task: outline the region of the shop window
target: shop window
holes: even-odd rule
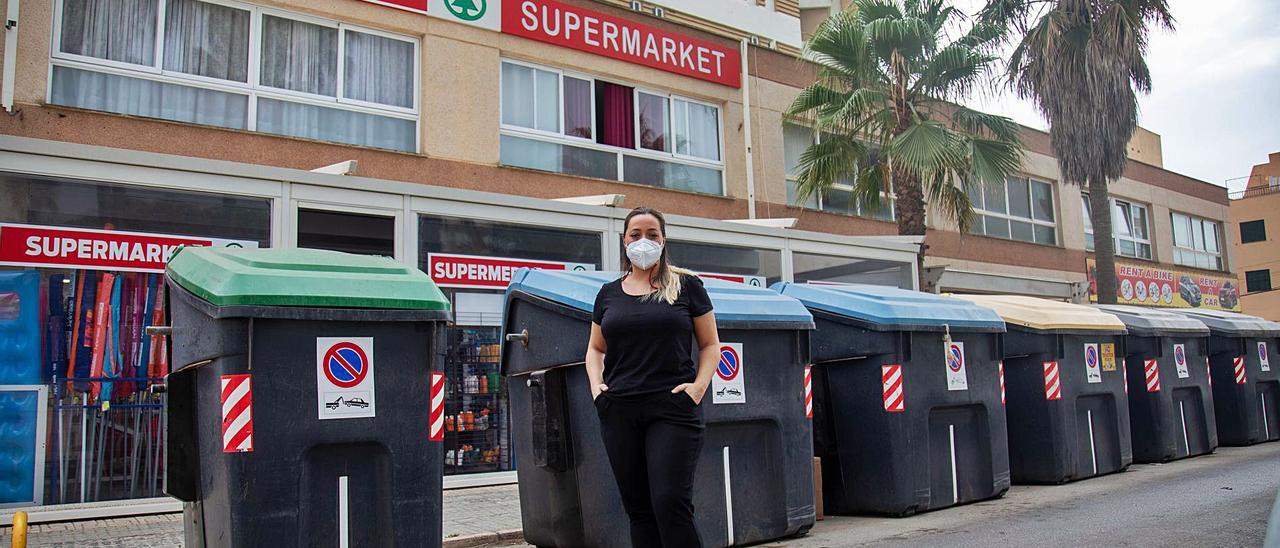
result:
[[[544,261],[570,264],[595,271],[602,267],[601,233],[597,233],[460,218],[423,215],[418,218],[421,268],[435,279],[451,302],[455,321],[448,330],[448,352],[445,365],[447,383],[446,387],[444,456],[446,475],[513,470],[508,394],[499,369],[499,352],[502,335],[501,328],[506,280],[494,277],[510,270],[499,268],[464,268],[468,266],[511,266],[522,261]]]
[[[1223,263],[1221,253],[1220,225],[1215,221],[1175,212],[1171,214],[1173,227],[1173,251],[1175,264],[1209,270],[1223,270]]]
[[[501,68],[501,109],[502,131],[500,160],[503,165],[615,180],[702,193],[723,194],[723,164],[721,160],[720,108],[670,94],[660,93],[544,67],[504,59]]]
[[[817,135],[810,129],[799,125],[783,123],[784,151],[784,164],[786,176],[787,196],[788,205],[848,215],[853,215],[887,221],[894,220],[894,199],[891,189],[887,188],[881,193],[879,205],[875,207],[854,198],[852,191],[852,185],[847,182],[837,182],[826,193],[810,195],[803,205],[798,202],[798,179],[800,158],[810,145],[820,142],[822,135]]]
[[[165,338],[148,336],[146,327],[165,323],[169,306],[163,271],[167,255],[179,242],[232,247],[265,247],[271,243],[271,199],[0,173],[0,248],[26,250],[34,237],[42,255],[12,254],[0,271],[0,344],[10,355],[4,365],[24,378],[23,384],[45,384],[50,398],[47,437],[36,445],[53,448],[47,456],[44,496],[36,505],[163,497],[164,397],[146,390],[180,364],[169,364]],[[102,470],[82,477],[78,470]]]
[[[404,151],[417,150],[418,41],[342,24],[239,3],[192,0],[59,0],[50,102],[74,107]],[[255,60],[260,68],[255,79],[248,73]],[[163,47],[156,50],[157,34]]]
[[[1246,292],[1251,293],[1266,291],[1272,290],[1270,271],[1268,270],[1258,270],[1254,271],[1245,271],[1246,285]]]
[[[914,287],[911,265],[906,263],[874,259],[860,259],[848,257],[794,252],[792,258],[794,273],[794,280],[799,283],[810,282],[849,283],[881,285],[910,289]]]
[[[1144,259],[1152,260],[1152,246],[1150,236],[1148,207],[1120,199],[1114,199],[1112,203],[1112,221],[1116,255]],[[1094,237],[1091,213],[1091,207],[1088,194],[1082,194],[1082,212],[1087,252],[1094,250]]]
[[[1250,243],[1266,241],[1266,235],[1265,220],[1255,220],[1240,223],[1240,231],[1241,243]]]
[[[749,248],[674,240],[669,240],[667,247],[670,260],[675,265],[705,274],[727,274],[732,281],[743,281],[753,285],[758,282],[765,287],[773,283],[781,281],[781,252],[777,250]],[[763,280],[754,279],[760,276]],[[741,280],[735,276],[742,276]]]
[[[297,247],[304,248],[333,250],[347,253],[395,257],[395,245],[396,225],[394,217],[319,210],[301,209],[297,213]]]

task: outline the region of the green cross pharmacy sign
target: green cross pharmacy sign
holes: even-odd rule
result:
[[[428,0],[427,15],[451,21],[485,28],[495,31],[501,31],[501,0]]]

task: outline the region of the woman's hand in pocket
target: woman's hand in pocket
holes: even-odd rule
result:
[[[706,385],[701,384],[694,382],[696,383],[683,383],[675,387],[672,391],[673,394],[677,394],[683,392],[697,404],[699,404],[704,396],[707,389]]]
[[[602,393],[607,392],[608,388],[606,384],[601,383],[592,387],[592,397],[593,401],[597,399]]]

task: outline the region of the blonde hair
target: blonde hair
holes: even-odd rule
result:
[[[641,298],[641,301],[660,300],[668,304],[674,304],[682,289],[682,275],[695,275],[692,271],[670,264],[667,248],[664,244],[658,263],[650,273],[650,286],[656,290]],[[629,212],[624,222],[624,234],[633,218],[640,215],[651,215],[659,222],[659,230],[662,236],[666,238],[666,230],[665,219],[661,213],[654,209],[646,207],[638,207]],[[624,250],[621,260],[624,277],[632,272],[632,265]]]

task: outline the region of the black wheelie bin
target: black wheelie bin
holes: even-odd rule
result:
[[[167,269],[174,371],[167,376],[165,493],[184,501],[184,535],[186,547],[315,546],[441,546],[443,407],[435,404],[444,385],[441,372],[444,323],[449,317],[448,302],[427,275],[389,259],[307,249],[184,248],[173,257]]]
[[[1175,311],[1203,322],[1210,330],[1209,357],[1219,440],[1222,445],[1242,446],[1280,439],[1280,349],[1280,323],[1249,315],[1209,309],[1175,309]]]
[[[805,412],[803,383],[813,319],[801,303],[763,288],[705,278],[704,284],[712,300],[722,343],[720,364],[701,405],[707,430],[694,485],[695,517],[706,547],[750,544],[802,534],[815,524],[811,428]],[[629,545],[628,522],[600,436],[598,418],[583,363],[589,337],[593,303],[600,288],[621,274],[604,272],[570,272],[521,269],[515,273],[506,293],[502,369],[508,380],[524,539],[537,546],[580,547],[620,547]]]
[[[1095,305],[1100,309],[1115,316],[1125,323],[1128,331],[1122,365],[1127,381],[1134,462],[1142,463],[1164,462],[1213,452],[1219,444],[1208,368],[1204,367],[1207,357],[1209,329],[1193,318],[1159,309],[1126,305]]]
[[[1092,307],[1032,297],[1000,295],[958,295],[997,312],[1006,322],[1003,363],[1006,377],[1009,450],[1013,483],[1062,483],[1122,471],[1133,462],[1129,412],[1122,362],[1125,326],[1117,317]]]
[[[899,516],[1000,496],[1008,490],[1010,482],[999,355],[1004,322],[992,311],[962,300],[884,286],[864,285],[821,285],[778,283],[772,289],[801,301],[814,316],[816,329],[811,338],[814,421],[814,454],[822,459],[824,510],[829,513],[875,513]]]

